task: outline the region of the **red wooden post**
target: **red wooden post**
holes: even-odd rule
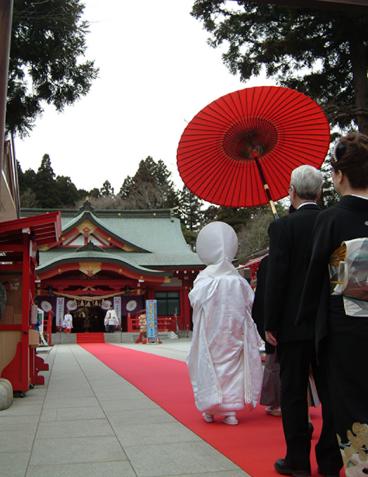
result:
[[[23,237],[23,253],[22,276],[22,323],[21,327],[22,331],[21,346],[21,383],[22,389],[18,390],[25,392],[29,389],[30,380],[29,361],[29,344],[28,335],[30,327],[31,281],[31,272],[30,268],[31,264],[30,255],[30,240],[28,231],[25,231]]]

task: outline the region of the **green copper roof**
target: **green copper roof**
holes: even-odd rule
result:
[[[202,268],[203,264],[196,253],[194,253],[186,242],[182,233],[180,220],[172,215],[171,210],[96,210],[86,208],[78,211],[68,210],[61,210],[62,222],[62,231],[68,230],[84,218],[93,220],[96,224],[123,241],[136,247],[136,252],[128,252],[115,248],[106,249],[102,252],[85,251],[81,252],[63,248],[56,248],[40,253],[40,262],[39,269],[44,269],[59,260],[64,260],[67,256],[71,260],[81,259],[81,253],[85,253],[88,258],[94,257],[87,254],[94,253],[105,260],[118,260],[136,268],[148,268],[152,271],[156,268],[191,267]],[[35,215],[46,211],[39,209],[22,209],[21,214],[25,216]],[[79,257],[72,258],[76,253]]]
[[[130,254],[120,255],[103,252],[91,251],[83,251],[67,253],[63,252],[63,253],[54,254],[54,257],[46,256],[47,252],[42,253],[42,262],[37,268],[38,271],[45,271],[49,268],[51,268],[57,263],[68,263],[77,262],[85,260],[92,261],[101,261],[102,258],[104,262],[109,262],[119,264],[124,267],[143,273],[146,275],[159,276],[163,276],[166,274],[162,271],[149,269],[142,266],[134,260],[130,259]],[[46,258],[49,260],[43,260]]]
[[[197,267],[203,265],[197,254],[191,253],[176,254],[168,253],[131,253],[118,250],[111,250],[104,252],[75,252],[67,253],[62,249],[53,249],[48,251],[40,253],[40,262],[38,270],[43,270],[62,259],[68,257],[74,260],[92,258],[101,260],[115,260],[130,264],[137,268],[146,268],[153,269],[163,267],[172,267],[189,266]]]
[[[116,236],[140,248],[151,252],[172,253],[188,253],[193,254],[188,244],[186,243],[182,233],[179,219],[175,218],[155,218],[151,217],[147,218],[133,217],[97,217],[93,214],[96,219],[96,223],[100,223],[105,229],[109,230]],[[75,224],[81,219],[82,215],[79,215],[72,219],[68,219],[62,218],[62,230],[68,229]]]

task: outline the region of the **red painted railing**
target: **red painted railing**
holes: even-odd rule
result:
[[[175,317],[169,316],[159,316],[157,322],[158,320],[158,331],[161,332],[176,331],[176,321]],[[138,315],[134,315],[128,314],[127,319],[127,332],[139,332],[140,330]]]

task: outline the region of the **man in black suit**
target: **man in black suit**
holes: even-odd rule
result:
[[[280,364],[281,390],[281,405],[283,426],[287,450],[285,458],[276,461],[275,468],[279,474],[301,477],[310,476],[310,458],[311,438],[308,426],[308,411],[307,392],[310,369],[313,369],[315,379],[322,404],[323,424],[322,432],[316,448],[316,455],[320,474],[327,476],[338,476],[342,463],[332,422],[327,391],[323,377],[319,376],[316,364],[314,346],[314,319],[304,321],[298,327],[295,323],[301,295],[312,249],[312,230],[320,209],[316,203],[320,195],[322,187],[322,174],[312,166],[303,165],[292,171],[289,191],[291,203],[296,211],[272,223],[269,228],[270,246],[266,290],[265,313],[265,334],[267,342],[276,347]]]

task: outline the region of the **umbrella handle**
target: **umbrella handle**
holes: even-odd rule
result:
[[[279,216],[276,209],[274,201],[272,199],[269,187],[266,181],[262,168],[260,164],[258,156],[254,156],[255,163],[257,167],[264,189],[272,211],[275,220],[279,218]]]
[[[275,221],[277,219],[279,219],[279,216],[276,209],[274,201],[271,198],[268,184],[266,183],[264,183],[264,187],[267,197],[268,198],[272,213],[273,213]]]

